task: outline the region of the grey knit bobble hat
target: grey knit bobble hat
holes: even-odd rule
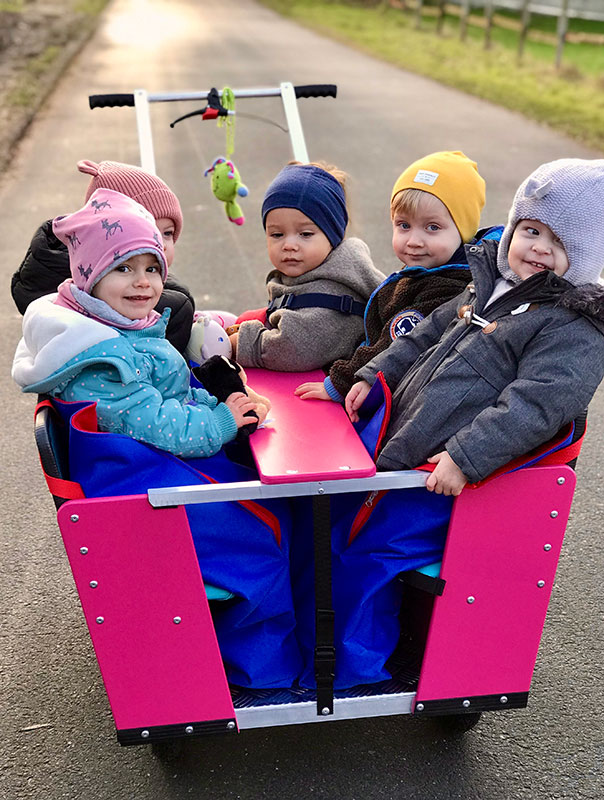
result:
[[[498,269],[504,278],[517,282],[521,280],[510,268],[507,257],[513,232],[519,221],[524,219],[537,220],[548,226],[562,242],[569,260],[569,268],[563,277],[575,286],[591,283],[597,283],[604,265],[604,159],[587,160],[581,159],[561,159],[541,165],[521,184],[514,198],[498,250]]]

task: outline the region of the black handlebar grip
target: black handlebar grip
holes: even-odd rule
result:
[[[326,84],[324,85],[315,85],[295,86],[294,89],[296,98],[323,97],[332,97],[336,98],[337,92],[337,86],[332,84]]]
[[[90,109],[108,107],[135,106],[134,94],[130,93],[131,94],[111,94],[93,95],[89,96],[89,105]]]

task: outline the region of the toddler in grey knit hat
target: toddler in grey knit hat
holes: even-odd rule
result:
[[[540,166],[519,186],[510,210],[507,224],[501,239],[498,255],[498,269],[504,278],[516,283],[540,271],[550,269],[575,286],[598,282],[604,263],[604,159],[560,159]]]

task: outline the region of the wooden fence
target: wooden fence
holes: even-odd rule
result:
[[[522,59],[526,41],[529,36],[532,13],[557,17],[556,35],[553,40],[555,44],[555,64],[558,69],[561,65],[563,52],[568,36],[568,19],[583,19],[595,21],[604,21],[604,0],[435,0],[431,3],[420,0],[390,0],[390,4],[414,13],[416,27],[420,27],[424,14],[436,15],[436,29],[440,35],[443,31],[444,21],[447,14],[459,16],[459,33],[461,40],[465,39],[472,12],[479,11],[480,17],[472,16],[472,23],[482,25],[485,31],[484,43],[485,49],[490,49],[492,42],[492,32],[495,24],[515,27],[518,31],[518,58]],[[497,17],[497,9],[517,11],[519,16],[518,22],[511,21],[506,17]]]

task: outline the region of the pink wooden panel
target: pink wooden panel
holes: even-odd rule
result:
[[[502,693],[528,692],[575,485],[575,475],[571,468],[550,466],[525,470],[502,476],[476,490],[466,489],[455,502],[440,575],[446,582],[443,595],[435,600],[416,701],[455,698]]]
[[[277,483],[367,477],[375,475],[375,465],[355,431],[342,406],[336,403],[318,400],[302,400],[294,395],[295,387],[306,381],[324,381],[324,373],[320,370],[304,373],[281,373],[258,369],[247,369],[248,381],[251,387],[271,400],[272,407],[269,413],[270,425],[257,431],[249,440],[262,483]]]
[[[66,549],[118,730],[219,719],[234,718],[234,712],[184,508],[152,509],[144,495],[70,501],[60,508],[58,518]],[[94,589],[90,581],[99,583]]]

